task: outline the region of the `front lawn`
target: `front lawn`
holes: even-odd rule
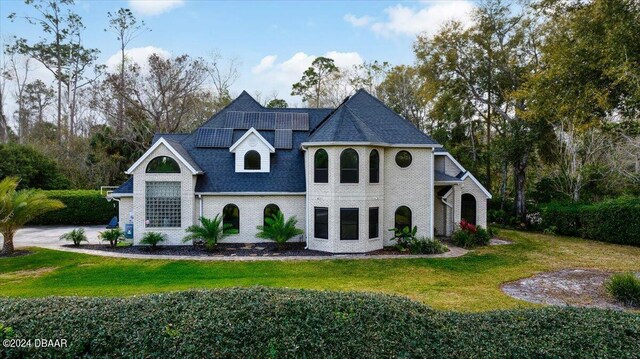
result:
[[[186,358],[199,357],[268,358],[614,358],[636,358],[640,350],[640,316],[628,313],[591,309],[553,308],[467,313],[437,311],[402,297],[375,294],[305,291],[253,287],[207,291],[193,291],[122,298],[73,298],[57,297],[20,299],[0,297],[0,323],[11,328],[11,338],[67,339],[67,346],[62,348],[0,349],[1,357],[44,357],[127,358],[131,357]]]
[[[0,296],[38,297],[52,295],[119,296],[200,288],[213,288],[260,285],[264,286],[314,289],[370,291],[404,295],[438,309],[465,311],[481,311],[535,306],[504,295],[499,288],[502,283],[530,276],[538,272],[568,268],[589,268],[612,271],[640,271],[640,248],[571,238],[505,230],[500,232],[501,237],[513,240],[513,244],[481,248],[460,258],[414,259],[298,261],[217,262],[116,259],[34,248],[31,255],[9,258],[0,258]]]

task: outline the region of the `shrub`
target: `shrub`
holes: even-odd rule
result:
[[[620,274],[615,274],[605,283],[605,287],[610,294],[619,301],[627,305],[640,307],[640,279],[636,277],[633,273],[618,273]]]
[[[204,217],[200,217],[200,225],[192,225],[185,230],[190,233],[183,238],[183,242],[187,242],[192,241],[192,242],[203,241],[208,250],[213,250],[217,247],[217,243],[225,237],[229,235],[225,230],[233,226],[229,224],[223,225],[223,220],[219,213],[212,220]]]
[[[74,246],[79,246],[83,241],[88,242],[85,232],[84,228],[76,228],[78,229],[74,229],[70,232],[64,234],[60,236],[60,240],[72,241]]]
[[[265,218],[266,226],[257,226],[257,228],[260,232],[255,236],[259,238],[269,239],[277,243],[278,248],[282,248],[288,240],[304,233],[304,231],[296,227],[298,221],[296,217],[294,216],[286,220],[282,212],[278,211],[277,213],[273,214],[271,218]]]
[[[49,212],[30,221],[29,224],[34,225],[97,225],[102,224],[106,225],[111,219],[118,214],[117,201],[108,202],[104,195],[100,194],[100,191],[90,190],[55,190],[53,191],[44,191],[48,198],[60,200],[65,206],[65,208]]]
[[[640,246],[640,221],[631,219],[640,218],[640,198],[632,197],[624,197],[593,204],[555,203],[547,204],[542,211],[542,223],[545,228],[555,227],[558,234],[583,237],[589,239],[621,244],[627,244]]]
[[[472,248],[480,246],[485,246],[489,244],[491,237],[488,231],[480,226],[476,226],[463,220],[459,224],[460,229],[454,232],[452,236],[452,242],[457,246],[465,248]]]
[[[0,322],[13,328],[16,338],[68,338],[68,345],[63,348],[3,348],[1,356],[12,358],[80,357],[84,358],[135,357],[189,358],[194,357],[262,358],[417,358],[633,358],[640,352],[640,321],[637,314],[584,308],[546,308],[509,310],[480,313],[466,313],[435,311],[422,304],[403,297],[369,293],[314,291],[253,287],[202,291],[190,291],[118,298],[92,297],[0,298]]]
[[[399,247],[403,249],[408,249],[408,242],[415,240],[417,231],[417,226],[414,226],[412,230],[408,227],[405,227],[402,229],[393,228],[388,230],[394,232],[394,236],[391,240],[396,240]]]
[[[410,253],[415,254],[439,254],[447,252],[449,250],[446,245],[445,245],[437,239],[432,239],[424,237],[420,238],[416,238],[412,239],[408,242],[408,249]]]
[[[150,245],[152,249],[156,249],[158,243],[166,241],[167,237],[166,234],[161,233],[157,232],[145,232],[140,243]]]
[[[119,241],[123,240],[124,238],[124,232],[119,228],[116,228],[108,230],[101,232],[99,232],[99,238],[103,241],[108,241],[111,247],[116,247]]]
[[[0,178],[9,177],[17,177],[21,179],[18,189],[41,189],[45,190],[69,188],[70,184],[69,180],[62,175],[54,159],[43,154],[30,146],[11,143],[9,144],[0,144]]]

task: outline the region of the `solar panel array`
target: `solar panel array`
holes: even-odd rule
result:
[[[309,118],[307,113],[277,112],[254,112],[232,111],[228,111],[226,115],[224,127],[236,129],[248,129],[252,127],[258,130],[264,130],[287,129],[297,131],[309,131]]]
[[[274,148],[279,149],[291,149],[292,147],[292,134],[293,130],[289,129],[276,129],[275,132],[275,141]]]
[[[233,128],[201,128],[197,130],[196,139],[196,147],[204,147],[208,148],[223,147],[229,147],[232,145],[233,135]]]

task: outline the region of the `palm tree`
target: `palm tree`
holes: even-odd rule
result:
[[[185,230],[190,233],[183,238],[183,242],[187,242],[197,240],[203,240],[208,250],[213,250],[218,245],[216,244],[230,233],[225,233],[225,230],[233,226],[230,224],[223,225],[223,221],[219,213],[212,220],[204,217],[199,217],[200,225],[192,225]]]
[[[63,203],[57,200],[49,199],[44,192],[32,189],[16,191],[18,183],[18,179],[9,177],[0,182],[0,233],[3,235],[4,241],[2,253],[11,254],[14,252],[13,238],[17,230],[24,226],[28,222],[34,218],[49,211],[59,209],[64,207]]]
[[[261,231],[256,235],[258,238],[269,239],[275,241],[279,249],[282,249],[288,240],[305,232],[297,227],[298,219],[294,216],[285,221],[284,214],[279,211],[270,217],[265,218],[266,225],[262,226],[257,226],[257,229]]]

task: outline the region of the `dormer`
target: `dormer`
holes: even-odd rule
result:
[[[270,172],[270,154],[275,152],[274,148],[256,129],[252,127],[229,148],[230,152],[235,154],[235,172],[244,173],[266,173]]]

